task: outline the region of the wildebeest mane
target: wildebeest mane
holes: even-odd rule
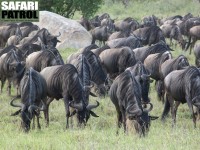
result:
[[[107,77],[107,76],[100,62],[100,58],[93,53],[94,52],[89,51],[84,53],[83,53],[86,57],[91,66],[93,71],[91,75],[92,75],[92,76],[91,80],[95,82],[95,83],[99,85],[100,84],[104,83]]]
[[[51,79],[51,83],[52,81],[53,85],[57,85],[57,87],[52,87],[54,88],[50,90],[52,91],[56,91],[53,93],[57,93],[57,97],[54,97],[58,99],[62,98],[62,95],[60,94],[67,95],[71,96],[77,103],[81,101],[83,97],[83,93],[80,91],[83,91],[83,86],[81,82],[81,80],[78,74],[77,70],[74,66],[70,64],[65,64],[67,65],[63,65],[58,68],[57,69],[54,73],[54,78]],[[64,92],[63,90],[64,88]]]
[[[21,97],[23,102],[21,103],[29,103],[27,104],[31,105],[35,104],[35,100],[41,100],[36,96],[39,96],[39,98],[45,98],[46,94],[47,93],[43,90],[46,90],[46,86],[44,89],[41,85],[42,84],[45,82],[47,82],[42,78],[38,78],[38,72],[37,72],[32,68],[28,69],[27,69],[23,78],[20,85],[21,91]]]

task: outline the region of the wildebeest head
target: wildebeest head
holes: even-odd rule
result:
[[[190,65],[189,64],[189,63],[187,59],[184,55],[180,55],[177,59],[176,61],[177,65],[177,68],[175,69],[179,70],[184,68]]]
[[[20,97],[18,96],[14,98],[13,98],[11,102],[10,103],[11,106],[15,107],[19,107],[20,109],[11,115],[14,116],[20,114],[21,120],[21,125],[22,129],[26,132],[28,132],[30,129],[31,120],[32,120],[34,115],[37,115],[35,116],[39,115],[39,111],[43,111],[44,109],[44,107],[41,108],[37,106],[33,105],[29,105],[21,103],[17,104],[14,104],[14,101],[18,98]]]
[[[131,107],[127,108],[127,113],[129,113],[129,116],[128,118],[131,122],[132,120],[136,131],[136,132],[140,134],[141,135],[145,136],[145,132],[146,134],[149,130],[150,124],[152,119],[153,120],[158,119],[158,117],[150,116],[149,113],[153,108],[153,106],[150,102],[149,105],[150,103],[150,107],[149,109],[143,108],[143,109],[139,114],[141,115],[135,115],[137,116],[133,115],[133,116],[131,115],[136,113],[135,112],[130,110]]]
[[[69,104],[70,108],[71,107],[76,109],[72,112],[71,116],[77,113],[77,116],[79,125],[84,124],[85,126],[87,122],[90,117],[91,114],[94,117],[100,117],[91,110],[98,107],[99,106],[99,102],[97,101],[96,100],[97,104],[96,105],[88,104],[88,105],[83,102],[81,106],[81,104],[75,104],[74,101],[71,101]]]

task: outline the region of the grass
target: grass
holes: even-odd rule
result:
[[[152,121],[149,134],[144,138],[139,138],[137,134],[131,134],[125,135],[121,128],[119,135],[116,135],[116,112],[114,106],[107,95],[106,98],[100,100],[100,106],[94,110],[100,117],[96,118],[91,117],[88,122],[88,124],[84,129],[75,127],[65,130],[66,121],[64,107],[62,99],[58,101],[54,100],[50,106],[50,125],[47,129],[45,126],[43,114],[40,121],[42,126],[41,130],[36,129],[31,131],[27,134],[22,132],[20,128],[20,116],[13,117],[9,115],[17,110],[17,109],[10,106],[9,103],[12,98],[8,96],[4,87],[4,92],[0,96],[0,150],[20,149],[41,150],[63,150],[69,149],[78,150],[78,149],[85,150],[91,149],[106,150],[104,149],[127,150],[131,149],[138,150],[155,150],[159,149],[164,150],[178,150],[199,149],[200,124],[198,120],[197,124],[197,128],[193,129],[193,124],[187,104],[180,105],[177,115],[177,125],[173,129],[171,125],[172,121],[171,117],[167,118],[166,122],[162,123],[160,119]],[[194,15],[198,15],[200,8],[194,0],[174,0],[173,7],[169,7],[172,5],[172,0],[149,1],[146,3],[141,2],[143,1],[138,0],[138,2],[131,3],[127,9],[123,9],[122,5],[113,4],[111,8],[111,4],[108,0],[98,13],[108,12],[110,14],[114,17],[118,17],[120,19],[128,16],[132,16],[139,19],[146,15],[154,14],[165,17],[177,14],[185,14],[191,11]],[[160,117],[163,109],[163,104],[157,100],[156,94],[154,88],[154,84],[151,85],[150,97],[155,108],[152,110],[151,115]],[[183,54],[188,58],[190,64],[194,64],[194,56],[182,51],[179,47],[173,48],[176,51],[172,52],[174,57]],[[64,60],[72,53],[73,53],[77,50],[71,49],[67,49],[65,50],[60,50]],[[96,99],[91,97],[91,103],[94,103]],[[15,90],[12,88],[12,95],[16,94]]]

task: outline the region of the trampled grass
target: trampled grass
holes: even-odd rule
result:
[[[4,87],[4,92],[0,96],[0,149],[5,150],[25,149],[28,150],[67,150],[65,149],[74,150],[83,150],[94,149],[103,150],[107,149],[124,150],[186,150],[199,149],[200,121],[197,122],[197,128],[194,130],[192,119],[187,104],[180,105],[177,115],[177,125],[173,129],[171,125],[172,121],[170,114],[165,123],[162,123],[160,119],[151,122],[151,126],[150,131],[146,137],[141,138],[136,134],[124,134],[121,128],[119,135],[116,135],[116,112],[114,106],[108,96],[100,100],[100,106],[94,110],[100,117],[96,118],[91,117],[88,122],[88,125],[84,128],[77,128],[75,123],[74,128],[70,127],[67,131],[65,128],[66,124],[64,105],[62,100],[56,101],[55,99],[50,106],[50,125],[46,129],[43,114],[41,114],[42,118],[40,120],[42,126],[42,130],[34,129],[27,133],[22,132],[20,128],[20,117],[18,116],[14,117],[9,115],[18,109],[11,107],[9,103],[12,97],[7,96],[6,89]],[[155,12],[159,16],[169,16],[177,14],[185,14],[189,12],[193,13],[195,15],[199,15],[199,4],[194,2],[196,0],[175,0],[172,8],[169,7],[173,0],[148,1],[147,4],[138,0],[138,2],[131,3],[127,9],[124,9],[122,5],[103,6],[99,13],[108,12],[114,17],[124,18],[128,16],[132,16],[139,19],[146,15],[155,14]],[[151,86],[150,97],[154,106],[151,115],[160,117],[163,110],[163,104],[158,100],[154,88],[154,82]],[[177,56],[183,53],[189,59],[190,64],[194,64],[194,56],[182,51],[179,47],[174,48],[173,56]],[[72,49],[60,50],[65,61],[68,56],[77,50]],[[96,98],[90,97],[91,103],[95,103]],[[15,90],[12,90],[12,96],[16,94]]]

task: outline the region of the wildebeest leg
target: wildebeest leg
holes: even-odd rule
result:
[[[165,95],[166,97],[164,109],[162,115],[162,119],[161,117],[162,121],[165,121],[165,119],[168,114],[170,110],[170,104],[168,98],[168,94]]]
[[[69,119],[70,115],[69,106],[69,101],[67,96],[65,96],[63,97],[64,101],[65,108],[66,114],[66,127],[68,130],[69,126]]]
[[[7,88],[8,92],[8,96],[11,96],[11,83],[12,82],[8,81],[8,90]]]
[[[40,129],[41,129],[41,126],[39,120],[39,115],[36,116],[37,120],[37,128]]]
[[[33,118],[32,129],[35,129],[35,115],[33,115]]]
[[[193,108],[192,103],[186,98],[187,99],[187,103],[189,107],[190,111],[192,114],[193,121],[194,125],[194,128],[196,128],[196,118]]]
[[[51,102],[52,102],[54,98],[48,98],[46,104],[46,109],[44,111],[44,116],[46,121],[46,125],[48,128],[49,124],[49,106]]]
[[[117,135],[119,132],[119,128],[121,128],[122,122],[122,113],[119,111],[117,111],[117,126],[118,124],[117,133],[116,131]]]
[[[175,118],[177,114],[178,106],[180,105],[180,102],[178,101],[175,102],[174,113],[175,113]],[[176,119],[176,118],[175,119]]]
[[[168,100],[170,104],[171,109],[172,121],[172,126],[173,128],[176,122],[176,117],[175,113],[174,102],[173,98],[169,95],[168,96]]]

